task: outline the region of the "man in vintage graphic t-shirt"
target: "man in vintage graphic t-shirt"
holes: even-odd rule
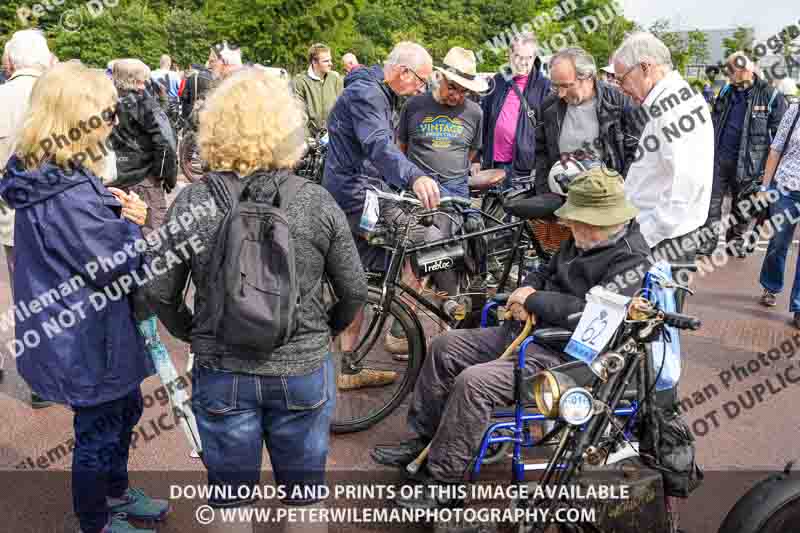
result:
[[[398,138],[401,148],[412,162],[429,173],[439,184],[442,196],[468,196],[468,179],[471,167],[482,142],[482,112],[479,105],[465,97],[468,91],[479,92],[486,89],[486,82],[474,75],[475,65],[473,52],[454,47],[447,55],[443,67],[436,67],[431,92],[411,98],[401,113],[398,134]],[[472,73],[462,71],[458,66],[474,71]],[[473,61],[472,68],[468,67],[470,57]]]
[[[473,165],[480,171],[477,155],[482,145],[482,111],[479,105],[465,96],[469,92],[479,93],[488,90],[488,83],[477,76],[475,54],[457,46],[449,51],[441,66],[435,67],[430,92],[411,98],[401,112],[398,129],[398,144],[409,160],[434,179],[440,187],[440,197],[450,196],[469,197],[468,179]],[[431,242],[452,236],[457,228],[464,224],[459,216],[439,214],[435,216],[431,227],[417,226],[412,229],[411,237],[416,243]],[[458,293],[458,272],[449,270],[431,274],[439,295],[455,297]],[[398,323],[387,333],[386,348],[400,359],[407,353],[407,342]],[[448,313],[455,312],[454,299],[436,302]]]

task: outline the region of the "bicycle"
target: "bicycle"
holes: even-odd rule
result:
[[[297,175],[313,182],[317,184],[321,184],[324,170],[325,160],[327,153],[329,141],[327,131],[323,129],[313,137],[307,140],[308,149],[304,156],[298,164],[295,170]]]
[[[512,279],[512,268],[517,261],[516,284],[520,284],[524,272],[536,268],[536,262],[549,259],[526,220],[504,222],[472,207],[470,199],[443,197],[438,209],[426,210],[414,196],[387,193],[376,190],[374,194],[384,202],[400,206],[407,215],[405,224],[397,225],[390,222],[372,232],[370,242],[386,249],[389,254],[386,271],[368,273],[369,292],[361,331],[352,351],[342,352],[337,362],[337,376],[358,374],[365,369],[395,373],[397,380],[382,386],[339,391],[331,429],[335,433],[348,433],[367,429],[390,415],[403,401],[414,386],[427,350],[426,330],[421,319],[428,318],[441,330],[475,327],[479,324],[483,305],[495,290],[502,292]],[[470,276],[461,273],[460,287],[464,290],[455,295],[448,295],[450,314],[430,302],[424,295],[424,290],[415,290],[401,280],[401,272],[408,257],[418,274],[425,276],[432,273],[456,268],[463,263],[464,246],[469,240],[495,235],[494,244],[501,244],[488,252],[486,272]],[[410,242],[410,231],[414,224],[434,216],[451,216],[449,212],[471,210],[492,220],[497,224],[489,228],[419,245]],[[385,336],[384,327],[396,321],[403,330],[408,344],[407,359],[392,356],[375,344]],[[499,279],[496,287],[486,285],[486,278],[493,270]],[[511,235],[511,244],[507,249],[496,236]]]

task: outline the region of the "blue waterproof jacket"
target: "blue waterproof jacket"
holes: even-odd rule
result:
[[[337,100],[328,118],[328,129],[330,141],[326,158],[322,185],[331,193],[344,212],[349,215],[360,213],[363,208],[368,178],[379,178],[384,182],[401,189],[410,189],[415,179],[426,174],[401,152],[395,141],[393,114],[398,103],[398,97],[384,81],[383,66],[377,65],[368,68],[364,67],[352,71],[344,80],[345,88]]]
[[[155,371],[136,324],[130,299],[119,278],[139,267],[142,260],[132,244],[143,236],[139,227],[120,217],[121,205],[95,175],[82,167],[69,173],[47,162],[35,170],[27,171],[17,157],[11,158],[0,186],[0,195],[16,211],[14,289],[17,368],[32,390],[46,399],[76,407],[90,407],[124,397]]]
[[[526,177],[532,175],[536,168],[536,129],[542,127],[541,105],[550,92],[551,83],[541,71],[541,60],[536,58],[526,86],[522,92],[526,105],[520,105],[513,154],[512,168],[514,177]],[[494,145],[495,141],[494,136],[497,123],[507,96],[512,90],[512,78],[510,71],[494,75],[491,92],[480,101],[483,112],[483,148],[481,154],[482,168],[493,168]],[[532,115],[529,119],[525,107]]]

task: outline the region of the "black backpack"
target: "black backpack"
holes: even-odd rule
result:
[[[271,199],[270,203],[250,200],[249,186],[265,174],[258,173],[243,181],[230,174],[222,173],[210,173],[207,182],[216,201],[229,209],[220,225],[209,264],[207,319],[212,332],[218,340],[241,350],[238,356],[257,360],[289,341],[296,329],[298,312],[300,308],[300,294],[296,271],[294,246],[285,209],[307,181],[285,172],[273,174]]]

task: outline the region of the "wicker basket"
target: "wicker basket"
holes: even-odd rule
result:
[[[571,237],[571,229],[554,221],[530,220],[529,223],[534,234],[544,250],[547,252],[556,252],[560,247],[562,242]]]

